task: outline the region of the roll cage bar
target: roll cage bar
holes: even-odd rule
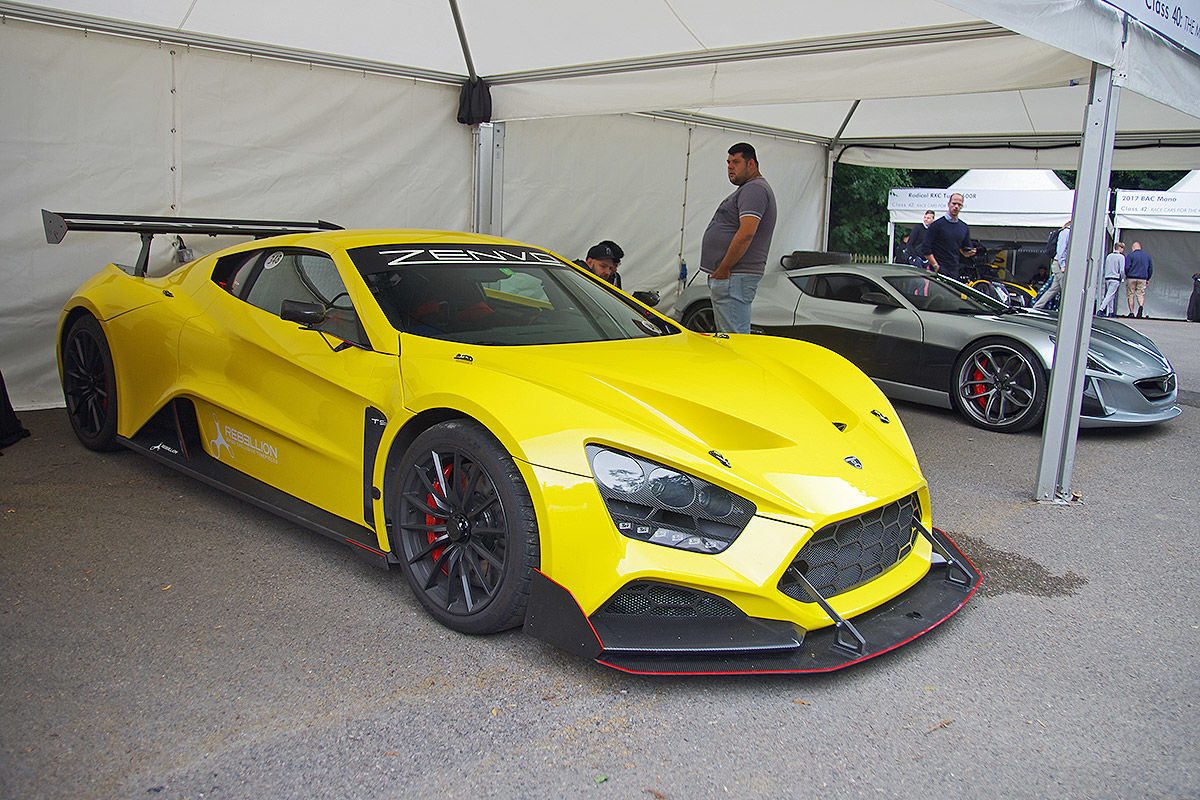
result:
[[[133,275],[144,278],[147,272],[151,241],[156,234],[189,234],[247,236],[258,238],[297,233],[307,233],[328,230],[342,230],[341,226],[325,221],[305,222],[186,217],[146,216],[53,212],[41,209],[47,244],[59,244],[69,231],[123,232],[140,234],[142,244]]]

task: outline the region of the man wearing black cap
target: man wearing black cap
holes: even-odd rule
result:
[[[617,288],[621,288],[621,278],[617,271],[624,254],[622,248],[611,240],[604,240],[595,245],[588,250],[584,265],[598,277],[611,283]]]

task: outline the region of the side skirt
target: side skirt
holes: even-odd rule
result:
[[[351,546],[356,555],[385,570],[399,562],[393,554],[378,549],[376,533],[366,526],[341,518],[227,466],[206,453],[201,444],[194,405],[187,399],[178,398],[165,406],[131,438],[117,437],[121,444],[181,472],[273,513],[289,521]]]

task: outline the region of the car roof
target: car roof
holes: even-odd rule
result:
[[[865,264],[842,263],[838,264],[820,265],[794,269],[786,271],[789,276],[804,276],[834,273],[853,274],[869,277],[880,278],[902,276],[927,275],[928,271],[922,268],[899,264]]]

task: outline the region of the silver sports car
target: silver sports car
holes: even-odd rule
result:
[[[867,373],[890,397],[955,409],[975,426],[1001,432],[1017,432],[1041,421],[1048,393],[1048,374],[1055,346],[1056,316],[1039,311],[1011,308],[956,281],[910,266],[837,264],[788,270],[767,269],[754,305],[754,330],[813,342],[840,353]],[[1176,377],[1171,365],[1150,339],[1113,319],[1097,318],[1093,322],[1081,415],[1081,427],[1140,425],[1162,422],[1178,416]],[[696,280],[683,294],[676,306],[683,325],[698,330],[713,330],[711,306],[704,280]]]

